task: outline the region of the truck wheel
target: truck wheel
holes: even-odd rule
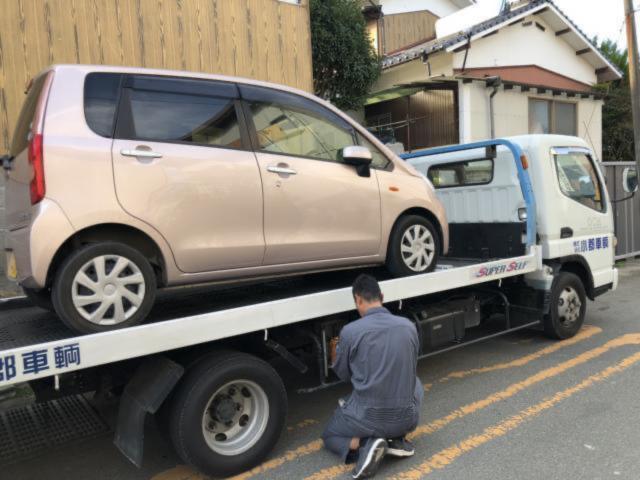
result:
[[[26,287],[22,287],[22,289],[28,299],[36,306],[43,309],[48,311],[55,312],[55,310],[52,302],[51,293],[51,289],[41,289],[37,290]]]
[[[169,434],[176,450],[183,461],[207,475],[226,477],[249,469],[261,462],[276,443],[283,429],[287,408],[287,395],[282,381],[274,369],[264,361],[248,354],[233,352],[222,352],[210,356],[197,363],[187,374],[178,386],[169,406]]]
[[[584,286],[581,280],[577,275],[567,272],[560,272],[556,277],[553,282],[550,301],[550,312],[544,317],[544,328],[545,332],[549,337],[557,339],[566,339],[572,337],[579,331],[583,324],[585,317],[587,302],[586,294]]]
[[[156,286],[155,274],[148,260],[136,250],[126,245],[113,242],[105,242],[87,245],[69,255],[56,273],[52,289],[52,300],[56,311],[64,323],[71,329],[81,333],[91,333],[100,332],[133,326],[143,321],[152,307],[155,300]]]
[[[394,276],[399,277],[431,272],[435,269],[440,251],[440,240],[436,230],[429,220],[417,215],[407,215],[400,218],[395,225],[390,238],[387,257],[387,267]]]

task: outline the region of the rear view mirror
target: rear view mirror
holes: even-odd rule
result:
[[[623,187],[626,193],[635,193],[638,189],[638,184],[637,171],[635,167],[626,167],[623,172]]]
[[[349,146],[342,149],[341,154],[341,158],[343,162],[349,165],[355,166],[359,176],[366,177],[370,177],[370,167],[372,160],[372,154],[366,147],[358,146]]]

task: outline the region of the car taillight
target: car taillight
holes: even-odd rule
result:
[[[40,202],[45,197],[45,189],[43,149],[43,135],[40,133],[31,134],[31,139],[28,148],[28,160],[33,170],[33,177],[30,184],[30,190],[31,204],[34,205]]]
[[[42,201],[45,195],[44,154],[44,140],[43,136],[46,105],[53,78],[54,71],[49,71],[46,76],[42,89],[39,95],[38,101],[31,124],[31,129],[29,134],[28,153],[28,161],[33,171],[33,175],[30,184],[30,194],[31,204],[34,205]]]

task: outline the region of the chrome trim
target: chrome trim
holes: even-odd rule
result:
[[[286,167],[274,166],[268,166],[267,169],[270,172],[280,174],[293,175],[297,174],[297,171],[291,168]]]
[[[139,150],[137,149],[133,150],[123,149],[120,153],[124,156],[136,157],[141,158],[162,158],[163,155],[157,152],[152,151],[148,150]]]

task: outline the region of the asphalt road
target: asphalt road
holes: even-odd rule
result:
[[[523,332],[502,337],[421,361],[418,372],[427,392],[420,425],[412,435],[417,455],[405,460],[385,459],[377,478],[412,479],[422,478],[491,480],[504,479],[640,479],[640,263],[628,263],[621,270],[620,289],[589,304],[586,325],[576,338],[556,343],[535,332]],[[41,480],[43,479],[204,480],[203,476],[183,466],[151,422],[147,431],[143,469],[134,468],[113,447],[111,434],[51,448],[34,458],[0,468],[0,479]],[[335,458],[321,449],[319,436],[339,397],[349,392],[344,385],[310,395],[291,394],[288,427],[267,462],[236,479],[308,479],[319,480],[349,478],[350,469],[338,464]]]

